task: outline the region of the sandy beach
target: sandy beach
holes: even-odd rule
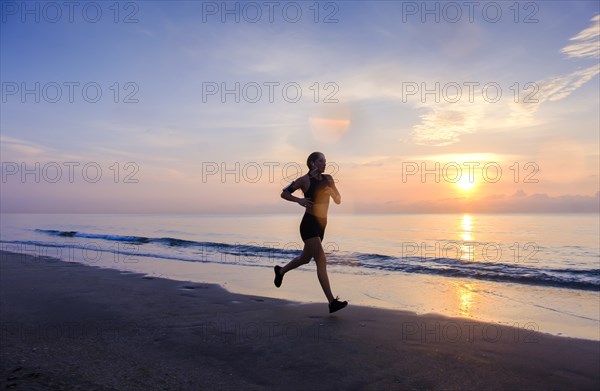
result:
[[[329,315],[325,304],[304,304],[264,297],[233,294],[217,285],[176,281],[87,266],[81,264],[2,252],[0,280],[1,358],[2,388],[29,390],[63,389],[68,390],[193,390],[210,389],[233,390],[333,390],[446,390],[467,389],[505,390],[594,390],[600,388],[600,342],[562,337],[459,318],[449,318],[351,305],[338,313]]]

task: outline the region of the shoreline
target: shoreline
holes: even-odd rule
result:
[[[351,305],[330,316],[325,303],[304,304],[262,296],[235,294],[215,284],[178,281],[47,258],[1,252],[0,301],[3,385],[20,389],[34,388],[155,389],[194,389],[205,388],[266,390],[283,388],[296,389],[594,389],[600,388],[600,342],[555,336],[528,329],[437,315],[418,315],[410,312]]]
[[[600,321],[597,316],[600,309],[600,292],[563,289],[423,274],[407,273],[382,273],[356,274],[336,266],[329,266],[329,272],[333,293],[352,304],[394,310],[410,311],[419,314],[439,314],[444,316],[512,326],[556,335],[600,341]],[[47,252],[40,247],[33,256],[47,256],[81,263],[85,265],[138,273],[180,281],[218,284],[231,292],[291,300],[306,303],[324,303],[325,299],[317,279],[315,264],[311,263],[295,270],[285,279],[283,288],[277,289],[272,284],[272,267],[241,265],[212,262],[191,262],[140,256],[129,256],[116,253],[92,250],[89,254],[77,251],[55,254],[55,249],[49,248]],[[21,257],[26,257],[27,253],[16,251]]]

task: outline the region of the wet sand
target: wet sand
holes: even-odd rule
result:
[[[600,389],[600,342],[553,336],[528,330],[462,319],[350,305],[340,312],[330,315],[325,304],[302,304],[271,298],[230,293],[217,285],[168,280],[56,260],[2,252],[0,264],[0,369],[2,373],[1,388],[29,390],[63,389],[76,390],[166,390],[197,390],[202,389],[243,390],[378,390],[383,389],[416,390],[482,389],[573,390]],[[270,273],[264,284],[273,284]]]

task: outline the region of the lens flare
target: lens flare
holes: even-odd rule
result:
[[[315,117],[309,117],[309,122],[312,133],[315,138],[316,139],[323,142],[327,142],[331,143],[336,142],[344,136],[348,130],[351,121],[347,119],[327,118]]]

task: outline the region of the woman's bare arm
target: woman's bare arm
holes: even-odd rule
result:
[[[333,179],[330,175],[327,175],[328,184],[330,189],[330,195],[334,201],[338,206],[341,202],[341,195],[338,190]]]
[[[301,198],[297,197],[292,194],[294,190],[300,189],[304,190],[308,187],[306,182],[307,182],[308,178],[307,176],[302,176],[296,180],[293,184],[296,185],[291,192],[286,187],[281,193],[281,198],[293,202],[297,203],[304,207],[308,207],[312,206],[312,200],[305,198]],[[309,181],[308,185],[310,185]]]

